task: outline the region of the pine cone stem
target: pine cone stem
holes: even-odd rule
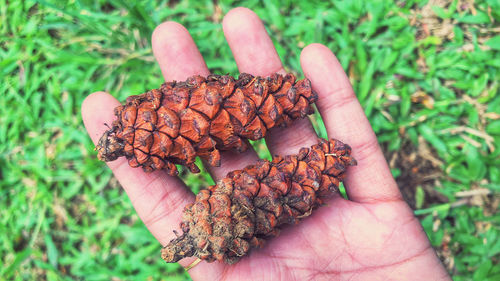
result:
[[[125,104],[115,108],[116,119],[110,129],[103,134],[96,147],[99,159],[109,162],[125,155],[132,167],[142,167],[146,172],[164,168],[173,175],[177,174],[176,164],[185,165],[192,172],[200,172],[194,163],[197,155],[213,166],[220,166],[220,150],[234,149],[241,152],[247,149],[247,139],[256,140],[264,137],[269,129],[278,126],[287,126],[293,119],[302,118],[313,112],[312,104],[317,100],[317,95],[312,91],[310,81],[305,79],[296,82],[293,74],[282,75],[274,74],[267,78],[257,77],[244,73],[236,80],[230,76],[209,75],[209,77],[193,76],[182,82],[166,82],[158,89],[152,90],[140,95],[128,97]]]
[[[186,206],[180,226],[183,233],[162,249],[162,258],[168,262],[176,262],[185,257],[195,256],[209,262],[219,260],[231,264],[236,262],[253,248],[262,246],[266,238],[279,234],[279,227],[285,224],[295,224],[301,219],[310,215],[314,209],[322,204],[338,190],[338,185],[344,179],[346,168],[357,164],[352,156],[350,147],[337,140],[320,139],[320,143],[309,148],[302,148],[298,154],[284,157],[275,157],[272,162],[260,160],[254,165],[228,173],[227,177],[199,193],[195,202]]]

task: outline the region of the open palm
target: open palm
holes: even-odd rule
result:
[[[311,80],[313,88],[320,96],[317,105],[324,120],[329,136],[350,144],[359,165],[349,169],[345,183],[349,201],[338,195],[298,225],[284,228],[279,237],[270,240],[263,249],[254,250],[237,264],[229,266],[222,263],[201,263],[188,271],[194,279],[219,280],[303,280],[360,279],[378,280],[399,279],[450,279],[440,263],[418,221],[402,198],[393,179],[370,126],[343,70],[336,58],[324,45],[312,44],[302,50],[301,63],[305,76]],[[126,160],[122,158],[108,164],[129,196],[141,219],[162,245],[166,245],[174,236],[173,230],[178,228],[183,206],[194,200],[194,196],[179,178],[169,176],[163,171],[148,173],[129,167]],[[224,32],[240,71],[263,76],[276,72],[285,73],[278,55],[263,25],[256,14],[246,8],[235,8],[225,16],[223,24]],[[193,74],[208,75],[209,70],[187,30],[178,23],[166,22],[157,27],[153,35],[153,50],[166,80],[184,80]],[[266,139],[267,145],[272,154],[284,155],[297,153],[299,148],[317,143],[317,138],[309,119],[295,121],[290,128],[272,130]],[[82,105],[82,113],[85,125],[95,143],[114,118],[112,109],[120,103],[107,93],[99,92],[89,96]],[[244,153],[223,152],[221,167],[210,167],[209,171],[215,180],[222,178],[228,171],[242,168],[258,160],[255,151],[250,150]],[[180,260],[181,265],[186,266],[193,262],[193,257]]]

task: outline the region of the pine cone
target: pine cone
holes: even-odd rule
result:
[[[237,80],[230,76],[210,75],[206,78],[199,76],[192,76],[184,82],[173,82],[165,83],[158,89],[152,90],[140,95],[128,97],[125,104],[114,109],[117,119],[112,126],[101,138],[97,146],[98,158],[104,161],[111,161],[125,155],[132,167],[142,166],[146,172],[164,168],[173,175],[178,174],[174,164],[181,164],[187,166],[191,172],[200,172],[194,162],[197,155],[213,166],[220,166],[220,157],[219,150],[235,149],[241,152],[247,149],[246,139],[256,140],[265,136],[268,130],[274,127],[288,125],[292,119],[302,118],[314,111],[311,106],[317,99],[317,95],[312,91],[309,79],[304,79],[296,82],[293,74],[282,75],[274,74],[268,78],[256,77],[249,74],[242,73]]]
[[[176,262],[185,257],[195,256],[209,262],[219,260],[231,264],[236,262],[252,248],[262,246],[265,238],[278,235],[280,225],[297,223],[301,218],[309,216],[313,209],[323,204],[326,199],[336,192],[348,166],[356,165],[356,161],[350,156],[351,148],[337,140],[328,140],[321,139],[320,143],[309,148],[302,148],[298,154],[284,157],[275,157],[272,162],[261,160],[256,164],[230,173],[215,185],[203,190],[197,195],[194,204],[190,204],[185,207],[181,224],[183,234],[172,240],[162,250],[162,258],[168,262]]]

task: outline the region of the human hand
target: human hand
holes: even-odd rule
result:
[[[278,237],[270,239],[263,249],[255,249],[238,263],[230,266],[220,263],[210,263],[202,262],[188,271],[193,279],[221,280],[226,279],[272,280],[347,279],[378,280],[397,279],[426,280],[449,279],[448,275],[435,254],[420,224],[404,201],[392,176],[369,123],[338,60],[324,45],[311,44],[301,52],[301,63],[305,76],[311,80],[313,88],[319,95],[317,105],[322,116],[329,136],[340,140],[350,145],[359,166],[349,168],[345,182],[349,201],[337,195],[325,206],[321,207],[297,225],[284,228]],[[153,235],[163,246],[175,237],[173,230],[178,228],[183,206],[195,200],[194,196],[178,177],[172,177],[161,171],[146,174],[140,169],[130,168],[125,158],[107,163],[127,193],[138,214]],[[240,72],[245,72],[255,75],[266,76],[275,72],[285,73],[272,42],[257,15],[245,8],[235,8],[226,15],[223,22],[224,33],[233,53]],[[166,22],[157,27],[153,34],[153,51],[166,81],[183,79],[196,74],[207,76],[209,72],[203,59],[187,30],[176,22]],[[318,141],[309,119],[296,120],[289,128],[272,130],[266,139],[267,145],[272,154],[286,155],[297,153],[300,147],[308,147]],[[95,144],[107,128],[104,124],[114,120],[113,109],[120,103],[107,93],[99,92],[91,95],[82,103],[82,115],[86,127]],[[255,151],[249,150],[243,153],[223,152],[221,167],[208,167],[214,181],[223,178],[229,171],[242,168],[255,162],[257,158]],[[193,262],[195,258],[187,258],[179,261],[184,268]]]

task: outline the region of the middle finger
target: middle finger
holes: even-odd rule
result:
[[[180,24],[173,22],[166,22],[157,27],[153,35],[153,51],[162,71],[165,81],[177,80],[182,81],[193,75],[197,75],[206,76],[210,74],[205,62],[188,31]],[[221,163],[220,167],[215,167],[205,164],[205,166],[214,179],[216,181],[225,176],[229,171],[242,168],[250,164],[255,162],[258,158],[254,150],[250,147],[247,151],[240,153],[229,151],[221,152]]]

